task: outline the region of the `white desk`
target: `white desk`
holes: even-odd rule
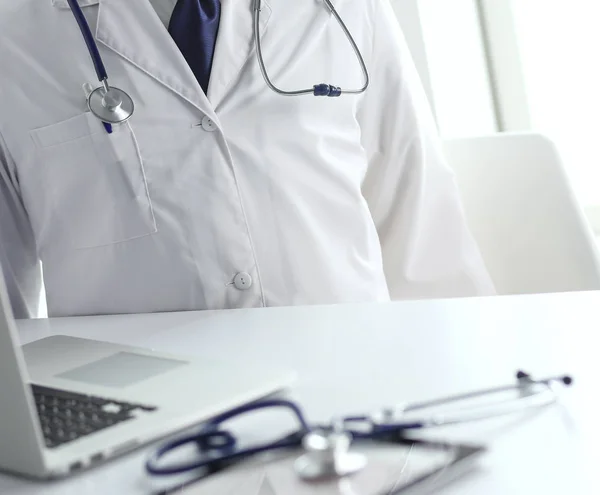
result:
[[[297,369],[300,377],[292,396],[301,402],[312,420],[326,420],[336,413],[371,411],[380,406],[510,382],[516,369],[523,368],[539,376],[571,372],[575,379],[574,388],[565,394],[566,408],[552,408],[523,417],[434,432],[433,437],[490,442],[491,450],[474,472],[440,491],[444,495],[600,494],[600,482],[596,478],[598,453],[595,448],[599,441],[600,361],[599,357],[600,293],[575,294],[444,301],[430,301],[389,304],[153,315],[23,322],[20,326],[23,343],[56,333],[97,338],[172,352],[195,353],[245,361],[264,360]],[[138,452],[63,482],[43,484],[0,475],[0,493],[26,495],[148,494],[150,485],[141,467],[146,452]]]

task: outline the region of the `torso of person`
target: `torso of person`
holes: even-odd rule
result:
[[[86,107],[83,83],[99,85],[85,44],[65,0],[23,0],[20,9],[9,9],[10,18],[7,53],[23,53],[21,62],[0,76],[2,107],[0,129],[18,167],[18,183],[43,265],[49,314],[65,315],[213,309],[357,301],[385,301],[389,299],[377,230],[360,188],[368,166],[356,113],[362,97],[319,98],[312,96],[286,97],[275,94],[266,85],[255,57],[251,1],[223,0],[220,27],[208,92],[205,96],[165,27],[174,2],[160,2],[156,11],[148,0],[79,0],[97,42],[112,84],[128,92],[136,103],[134,116],[110,135]],[[271,78],[283,89],[310,88],[322,81],[355,89],[364,83],[360,67],[345,36],[326,8],[312,1],[295,2],[292,16],[288,0],[263,1],[260,28],[264,59]],[[347,1],[340,2],[340,12],[369,63],[372,50],[372,29],[366,21],[373,2]]]

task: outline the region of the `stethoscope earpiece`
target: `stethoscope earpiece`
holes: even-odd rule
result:
[[[570,386],[573,384],[573,380],[572,376],[568,375],[562,375],[564,376],[554,377],[543,381],[548,383],[553,382],[560,381],[566,386]],[[535,382],[531,376],[531,375],[521,370],[516,373],[516,377],[519,382]]]

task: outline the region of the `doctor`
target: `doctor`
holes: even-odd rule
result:
[[[354,37],[369,70],[371,84],[365,93],[338,97],[280,96],[266,86],[256,57],[251,0],[79,0],[109,74],[111,84],[127,91],[136,105],[133,117],[110,132],[87,110],[84,83],[98,84],[89,54],[66,0],[24,0],[0,2],[0,257],[16,316],[25,317],[36,314],[42,260],[50,316],[232,308],[492,294],[493,288],[463,216],[453,175],[444,161],[424,93],[388,0],[337,0],[333,2]],[[271,79],[281,89],[292,90],[325,82],[348,88],[362,87],[364,77],[348,39],[321,0],[262,0],[259,31],[263,55]]]

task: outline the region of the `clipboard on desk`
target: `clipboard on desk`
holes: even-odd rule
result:
[[[294,471],[294,462],[302,452],[289,451],[276,457],[255,458],[237,463],[222,470],[161,493],[165,495],[355,495],[418,495],[431,493],[464,474],[474,467],[478,458],[485,452],[485,447],[479,446],[428,441],[400,437],[360,443],[353,448],[367,455],[368,463],[364,470],[352,476],[317,482],[307,482],[300,479]]]

